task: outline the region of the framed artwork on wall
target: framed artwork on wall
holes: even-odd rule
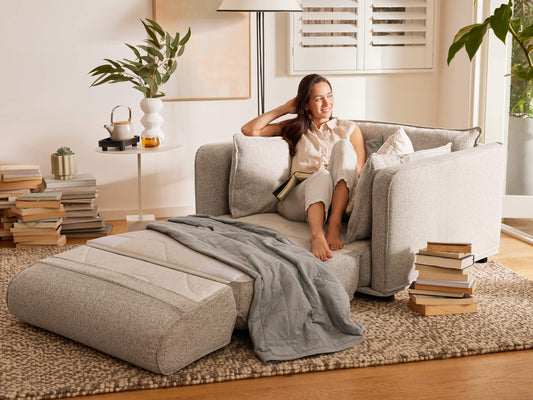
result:
[[[183,35],[191,28],[191,38],[186,45],[184,55],[178,59],[178,66],[176,71],[163,88],[165,94],[164,101],[241,99],[251,98],[250,17],[250,13],[224,13],[216,12],[221,0],[153,0],[153,19],[171,34],[178,32]]]

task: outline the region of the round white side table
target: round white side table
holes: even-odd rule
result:
[[[96,148],[95,151],[102,154],[115,155],[126,155],[137,154],[138,195],[138,215],[126,215],[127,225],[127,231],[143,230],[150,222],[156,221],[154,215],[150,214],[143,214],[142,197],[142,183],[141,158],[143,154],[154,154],[177,149],[181,147],[181,145],[175,144],[163,144],[155,148],[144,148],[139,144],[135,147],[129,147],[121,151],[121,150],[108,148],[105,152],[102,148]]]

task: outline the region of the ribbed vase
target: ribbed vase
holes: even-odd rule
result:
[[[148,147],[156,147],[164,141],[164,132],[160,129],[164,121],[160,113],[163,104],[161,98],[143,98],[140,104],[141,108],[144,113],[143,117],[141,118],[141,122],[144,127],[141,137],[142,139],[153,139],[158,138],[157,145]]]

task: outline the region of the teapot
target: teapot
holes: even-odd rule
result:
[[[113,108],[111,114],[111,125],[104,125],[104,127],[110,134],[111,140],[115,141],[119,141],[129,139],[133,137],[133,127],[131,123],[131,109],[127,106],[118,105]],[[121,107],[127,107],[129,111],[129,117],[127,121],[120,121],[114,122],[114,112]]]

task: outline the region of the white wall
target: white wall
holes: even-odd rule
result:
[[[447,62],[448,50],[453,41],[455,35],[459,29],[473,23],[474,14],[473,1],[457,0],[440,1],[439,25],[438,68],[438,86],[437,90],[438,104],[438,116],[437,125],[452,128],[463,128],[471,125],[472,118],[471,89],[472,80],[471,71],[472,67],[464,48],[458,53],[448,67]]]
[[[4,96],[0,99],[1,134],[0,163],[35,163],[41,166],[43,174],[50,174],[50,156],[59,146],[69,146],[78,154],[79,171],[96,175],[100,192],[98,203],[104,218],[119,218],[137,208],[137,170],[135,156],[115,156],[96,153],[97,141],[108,136],[102,126],[109,121],[111,109],[120,103],[131,106],[137,132],[141,131],[140,93],[124,83],[89,88],[92,80],[88,72],[105,58],[120,58],[130,55],[123,43],[140,43],[144,37],[139,19],[152,16],[151,0],[95,0],[88,2],[57,0],[42,2],[20,0],[3,3],[0,21],[0,48],[2,52],[0,71]],[[193,160],[196,149],[204,143],[229,141],[244,122],[256,115],[255,85],[255,49],[252,47],[252,98],[244,100],[165,102],[163,114],[165,122],[163,127],[170,142],[180,143],[183,147],[171,152],[143,156],[143,206],[160,217],[194,212]],[[414,74],[331,76],[336,102],[336,117],[391,121],[425,125],[468,126],[461,97],[469,90],[468,78],[469,65],[455,60],[452,71],[442,65],[433,72]],[[283,15],[267,15],[265,24],[266,40],[266,107],[271,108],[294,96],[300,77],[287,75],[288,19]],[[463,23],[463,11],[472,9],[469,1],[447,0],[441,18],[441,32],[447,34]],[[441,44],[439,59],[444,51]]]

